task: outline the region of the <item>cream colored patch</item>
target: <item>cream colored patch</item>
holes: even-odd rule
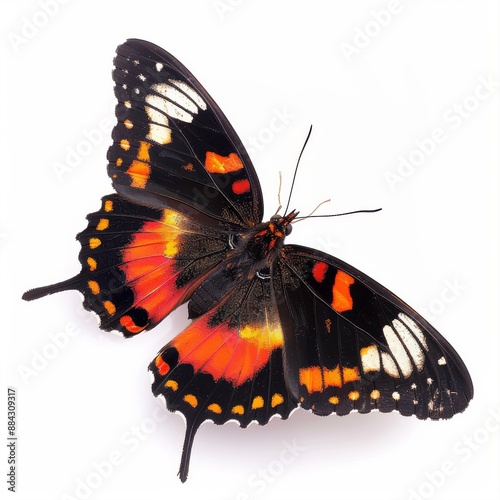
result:
[[[389,348],[396,361],[396,362],[405,378],[409,377],[413,371],[413,366],[411,361],[400,339],[396,334],[392,326],[386,325],[383,329],[383,333],[386,340]]]
[[[360,349],[360,353],[363,371],[366,373],[376,371],[380,371],[380,357],[378,349],[375,345],[370,345],[370,346]]]
[[[397,367],[391,355],[385,352],[381,353],[382,363],[385,372],[390,376],[394,377],[395,378],[399,378],[399,372]]]
[[[394,328],[399,336],[402,342],[406,348],[418,370],[421,371],[424,365],[425,360],[425,356],[420,343],[416,340],[414,335],[410,331],[405,324],[398,320],[394,320],[392,323]]]
[[[197,106],[203,110],[207,110],[207,106],[205,102],[202,98],[193,88],[188,85],[183,81],[176,80],[170,79],[169,82],[176,86],[191,98],[195,102]]]

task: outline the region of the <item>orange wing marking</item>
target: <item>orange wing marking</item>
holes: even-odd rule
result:
[[[210,324],[210,317],[206,315],[195,321],[173,340],[171,344],[179,351],[179,363],[191,364],[194,370],[210,374],[216,380],[223,379],[229,381],[236,387],[253,378],[258,371],[267,363],[272,350],[283,345],[283,339],[281,330],[271,330],[266,333],[259,329],[248,326],[239,332],[237,328],[229,328],[227,322],[214,326]]]
[[[340,313],[345,311],[352,310],[353,304],[353,300],[350,291],[350,286],[356,281],[349,275],[339,269],[336,274],[334,284],[332,290],[333,297],[332,304],[333,309]]]
[[[145,141],[140,141],[137,157],[132,163],[126,172],[131,178],[131,187],[134,187],[144,189],[151,174],[151,167],[148,162],[150,161],[149,150],[151,144]]]
[[[239,156],[234,153],[230,153],[230,155],[226,157],[219,155],[214,152],[206,152],[205,165],[206,168],[209,173],[216,173],[223,174],[237,171],[243,169],[243,164]]]
[[[158,373],[163,376],[167,374],[170,370],[170,366],[165,362],[161,356],[162,355],[158,355],[155,360],[155,364],[158,369]]]
[[[337,366],[333,369],[324,368],[317,366],[313,366],[305,368],[301,368],[299,372],[299,378],[300,384],[305,386],[309,394],[316,392],[321,392],[328,387],[341,387],[347,383],[360,380],[359,372],[357,367],[350,368]]]
[[[232,183],[232,190],[234,194],[240,195],[246,193],[250,191],[250,183],[248,179],[241,179],[243,180],[238,180]]]

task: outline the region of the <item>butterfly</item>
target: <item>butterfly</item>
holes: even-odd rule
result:
[[[30,300],[73,288],[83,294],[83,307],[100,315],[100,329],[121,332],[127,339],[156,326],[174,309],[186,302],[191,323],[156,355],[150,365],[153,394],[164,399],[167,409],[184,414],[187,423],[179,473],[182,482],[187,479],[191,450],[198,427],[207,420],[219,425],[231,420],[246,428],[253,420],[264,426],[274,415],[286,419],[297,406],[319,415],[397,411],[423,419],[446,419],[464,410],[473,396],[473,385],[465,364],[450,344],[414,310],[374,280],[343,261],[314,249],[284,242],[298,216],[296,209],[263,222],[263,198],[257,174],[239,137],[216,103],[190,72],[170,54],[152,43],[131,38],[117,48],[114,66],[117,123],[112,132],[113,143],[108,151],[108,172],[116,192],[103,197],[100,210],[87,216],[89,226],[79,234],[81,272],[69,280],[25,292],[23,299]]]

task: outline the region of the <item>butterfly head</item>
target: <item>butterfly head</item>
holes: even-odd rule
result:
[[[273,255],[283,246],[284,240],[292,231],[292,221],[297,217],[298,212],[294,210],[287,215],[283,216],[277,215],[272,216],[268,222],[260,224],[251,235],[246,244],[246,250],[251,257],[257,261],[273,259]]]

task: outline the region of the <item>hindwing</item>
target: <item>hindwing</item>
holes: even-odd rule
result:
[[[419,418],[449,418],[465,409],[473,395],[472,382],[463,361],[447,341],[417,313],[400,299],[369,277],[338,259],[310,248],[286,244],[273,278],[279,296],[278,307],[284,333],[286,378],[290,391],[303,407],[321,415],[333,413],[344,415],[353,410],[365,413],[375,409],[385,412],[396,410],[405,416],[414,414]]]

